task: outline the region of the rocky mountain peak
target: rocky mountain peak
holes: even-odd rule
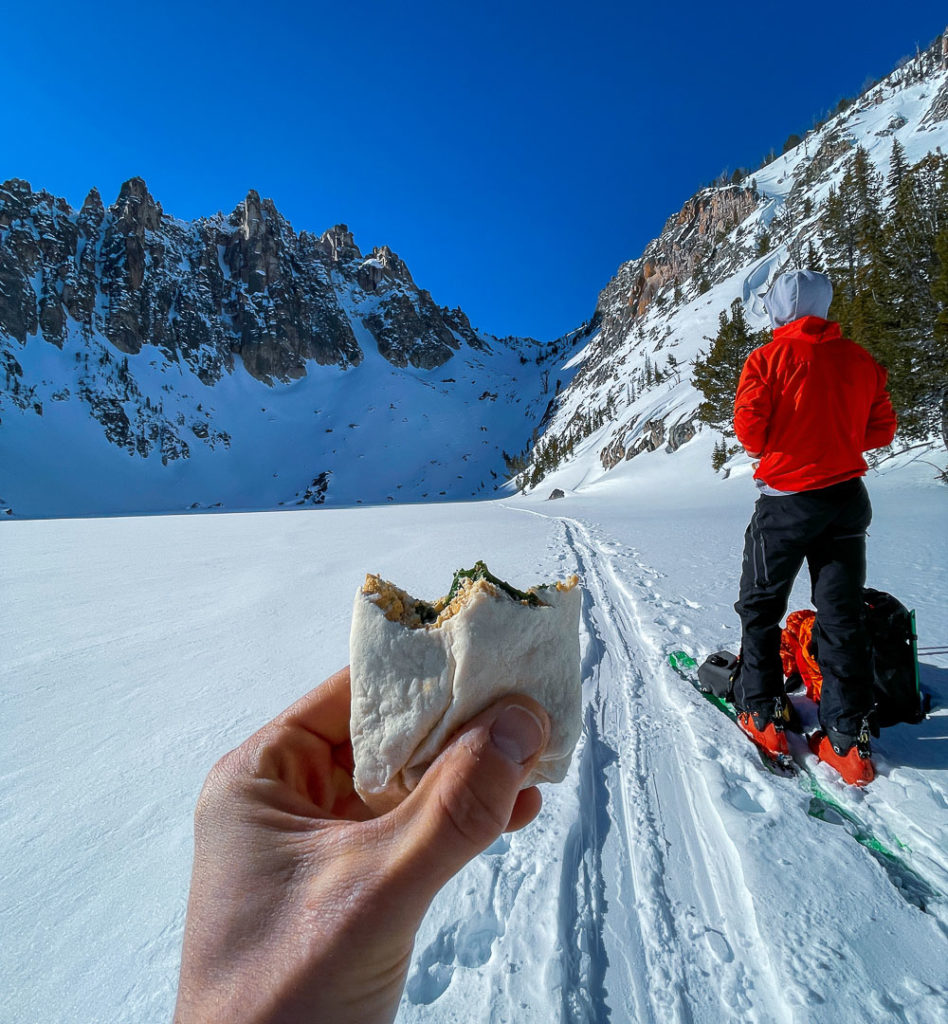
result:
[[[364,359],[352,325],[369,330],[383,356],[396,366],[437,367],[452,357],[463,340],[476,349],[483,343],[463,316],[447,316],[414,281],[406,265],[388,246],[375,247],[364,261],[347,224],[337,224],[317,239],[306,233],[298,235],[271,202],[252,189],[229,217],[184,223],[165,216],[141,177],[125,181],[114,204],[106,212],[97,189],[90,190],[78,214],[65,201],[31,189],[29,183],[15,178],[0,188],[0,226],[10,227],[0,246],[0,333],[22,344],[38,330],[43,340],[62,347],[70,319],[86,339],[99,335],[124,354],[137,355],[146,344],[188,364],[202,381],[211,384],[233,369],[236,355],[250,374],[268,383],[304,377],[308,361],[350,367]],[[337,290],[350,288],[354,306],[344,308]]]
[[[239,229],[244,239],[258,238],[265,233],[274,236],[283,232],[286,224],[270,198],[262,199],[256,190],[250,189],[245,198],[234,210],[229,219],[231,224]]]
[[[32,195],[32,191],[30,183],[22,179],[15,178],[11,178],[0,184],[0,195],[16,199],[22,202],[27,201]]]
[[[338,262],[350,259],[361,259],[362,255],[354,240],[353,235],[346,224],[337,224],[324,233],[320,238],[318,244],[321,249],[331,256],[332,262]]]
[[[123,183],[116,201],[111,209],[115,219],[126,230],[139,235],[144,231],[156,231],[161,223],[162,213],[161,206],[152,197],[143,179],[135,176]]]
[[[12,178],[0,184],[0,229],[9,228],[13,221],[19,219],[27,213],[32,205],[33,195],[30,184],[22,179]]]
[[[416,287],[407,265],[387,246],[380,246],[373,249],[360,265],[357,275],[360,286],[367,291],[377,291],[386,280],[399,282],[411,288]]]
[[[93,186],[84,200],[79,214],[80,220],[93,220],[100,222],[105,211],[105,207],[98,189]]]

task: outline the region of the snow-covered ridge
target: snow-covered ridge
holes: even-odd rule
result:
[[[894,140],[900,143],[909,166],[948,146],[948,73],[942,39],[898,69],[760,170],[700,191],[668,219],[660,236],[649,243],[641,256],[622,265],[598,297],[595,334],[576,360],[580,367],[536,448],[541,457],[552,441],[570,452],[576,471],[557,479],[559,487],[581,486],[612,470],[618,463],[659,447],[673,452],[700,428],[696,414],[702,396],[690,383],[690,365],[717,332],[719,315],[739,299],[752,330],[770,327],[759,298],[779,273],[801,263],[811,243],[820,250],[819,230],[826,202],[858,146],[866,151],[875,170],[888,176]],[[591,450],[599,454],[599,468],[592,469],[580,456]]]

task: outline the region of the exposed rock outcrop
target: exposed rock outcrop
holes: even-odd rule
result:
[[[672,453],[695,436],[697,429],[695,415],[688,415],[669,424],[665,419],[660,418],[647,421],[641,424],[626,425],[619,429],[600,452],[600,460],[605,470],[610,470],[624,460],[628,461],[643,452],[656,450],[664,445],[667,452]]]
[[[94,188],[78,212],[46,192],[33,192],[29,184],[17,178],[0,185],[0,332],[22,344],[33,334],[61,347],[69,323],[85,335],[102,334],[120,352],[134,356],[148,344],[189,365],[206,384],[233,370],[236,355],[251,374],[267,383],[302,377],[309,362],[347,367],[364,359],[350,316],[339,300],[340,290],[374,296],[361,320],[374,337],[380,353],[398,366],[436,367],[450,359],[462,340],[482,345],[463,313],[439,308],[428,293],[416,286],[405,263],[385,245],[363,257],[347,225],[336,225],[318,238],[305,232],[298,235],[271,202],[252,190],[230,215],[186,223],[167,216],[139,177],[124,183],[114,204],[106,209]]]

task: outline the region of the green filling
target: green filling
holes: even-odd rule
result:
[[[541,606],[543,602],[539,598],[536,593],[526,593],[519,590],[492,574],[484,562],[479,560],[472,568],[467,570],[461,569],[456,572],[450,590],[442,605],[447,606],[457,595],[461,587],[463,580],[467,579],[475,582],[483,579],[497,587],[513,599],[531,606]]]
[[[422,600],[416,600],[411,609],[421,625],[429,625],[435,623],[441,613],[455,598],[461,589],[464,580],[476,581],[485,580],[504,592],[512,599],[532,607],[543,607],[544,603],[535,592],[523,592],[492,574],[483,561],[479,561],[470,569],[456,570],[449,593],[444,597],[433,603]],[[539,586],[539,591],[547,588]]]

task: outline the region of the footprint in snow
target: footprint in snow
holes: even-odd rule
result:
[[[456,924],[440,929],[437,938],[420,954],[416,969],[407,982],[405,992],[410,1002],[416,1005],[429,1005],[438,999],[448,988],[456,968],[455,959],[455,938]]]
[[[505,928],[494,909],[493,893],[497,885],[498,879],[495,867],[494,881],[491,887],[492,895],[488,908],[473,910],[462,919],[440,929],[436,937],[419,955],[416,968],[409,978],[405,990],[408,1000],[415,1005],[429,1005],[438,999],[447,990],[458,967],[475,969],[485,966],[491,958],[494,941],[504,934]],[[514,869],[517,882],[503,901],[507,910],[513,904],[523,878],[522,873]],[[499,853],[498,844],[504,842],[509,847],[509,838],[503,837],[489,848],[488,853]]]
[[[455,961],[461,966],[469,968],[483,967],[490,960],[493,942],[502,933],[496,918],[491,912],[483,912],[467,919],[458,926],[455,942]]]
[[[709,928],[704,934],[704,938],[712,954],[722,963],[731,963],[735,958],[733,950],[730,944],[724,934],[718,930]]]
[[[728,790],[726,794],[727,801],[736,809],[743,812],[757,814],[766,813],[766,809],[742,786],[738,784],[733,784]]]
[[[494,855],[503,855],[510,849],[511,841],[509,833],[504,833],[495,840],[487,849],[483,851],[483,855],[487,856]]]

